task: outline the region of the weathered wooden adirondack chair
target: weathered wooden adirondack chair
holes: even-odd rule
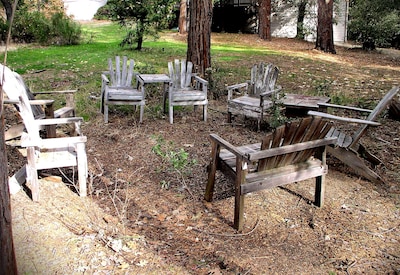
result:
[[[27,156],[26,173],[22,172],[19,175],[26,175],[26,180],[31,189],[32,194],[32,198],[35,202],[39,200],[39,189],[38,170],[49,169],[61,167],[78,167],[78,172],[79,192],[80,196],[87,196],[87,190],[86,184],[87,174],[87,160],[85,148],[85,144],[87,140],[86,136],[81,135],[80,130],[80,125],[84,120],[80,117],[57,118],[49,119],[35,119],[23,82],[7,67],[0,65],[0,80],[3,85],[3,90],[8,96],[10,103],[16,104],[25,125],[26,132],[23,133],[21,139],[21,146],[27,149]],[[74,124],[75,130],[80,136],[55,138],[42,138],[40,135],[40,128],[45,125],[58,125],[60,124]]]
[[[174,62],[168,62],[169,75],[171,80],[168,91],[169,120],[172,125],[173,123],[173,110],[174,106],[203,106],[203,120],[207,121],[207,109],[208,101],[207,97],[208,87],[208,81],[207,81],[193,73],[193,65],[190,61],[174,59]]]
[[[325,150],[326,146],[336,142],[336,138],[325,138],[331,127],[330,123],[320,118],[307,117],[300,121],[289,123],[278,128],[273,132],[266,135],[260,143],[241,146],[234,146],[217,135],[211,134],[211,140],[212,148],[209,174],[205,194],[205,201],[212,201],[215,182],[216,170],[220,170],[232,181],[235,194],[234,228],[242,231],[243,225],[244,199],[245,194],[312,178],[316,178],[315,204],[320,207],[324,204],[324,177],[328,170]]]
[[[130,59],[128,65],[128,59],[125,55],[122,59],[117,55],[115,58],[115,66],[113,66],[113,62],[111,58],[108,59],[108,71],[103,72],[101,76],[102,77],[101,98],[101,111],[104,115],[104,122],[108,124],[108,119],[109,105],[127,105],[140,106],[140,123],[142,123],[143,119],[145,103],[145,95],[144,84],[138,80],[136,76],[137,74],[134,70],[134,60]]]
[[[322,117],[343,122],[346,124],[353,123],[362,124],[355,132],[351,134],[344,132],[337,128],[333,128],[327,135],[329,137],[337,137],[336,146],[328,147],[328,153],[332,155],[350,167],[359,175],[375,183],[379,183],[383,182],[383,178],[365,164],[364,160],[368,161],[373,166],[383,163],[379,159],[368,151],[360,142],[361,139],[366,132],[369,126],[378,126],[381,124],[375,121],[379,116],[387,107],[396,94],[398,93],[400,88],[398,86],[392,88],[382,99],[377,105],[374,110],[363,109],[347,106],[343,106],[331,104],[319,104],[325,108],[338,108],[353,111],[367,113],[369,114],[366,119],[359,119],[346,117],[342,117],[322,112],[310,111],[307,113],[310,115]]]
[[[278,78],[279,70],[275,65],[271,64],[266,65],[262,62],[254,65],[251,69],[251,80],[243,83],[227,86],[228,96],[228,123],[231,123],[233,115],[241,115],[248,117],[256,118],[257,122],[258,130],[260,130],[261,122],[269,115],[269,111],[282,88],[279,86],[275,86]],[[234,92],[241,92],[244,94],[238,97],[234,97]]]
[[[77,90],[50,91],[34,92],[32,93],[20,75],[14,72],[15,76],[22,84],[25,88],[26,93],[30,102],[31,106],[35,119],[56,118],[75,117],[75,106],[74,95]],[[5,133],[5,139],[6,141],[17,138],[21,136],[25,128],[24,123],[19,123],[11,126]],[[55,110],[53,104],[55,100],[43,99],[39,100],[34,98],[37,95],[53,95],[51,96],[63,95],[65,98],[65,106]],[[46,127],[47,137],[56,137],[56,129],[55,125],[50,125]],[[12,97],[14,95],[9,95]],[[17,100],[19,98],[14,98]]]

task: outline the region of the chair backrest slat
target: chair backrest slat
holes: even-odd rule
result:
[[[127,56],[123,56],[122,61],[121,63],[121,57],[117,56],[115,58],[115,67],[111,58],[108,59],[108,63],[110,78],[111,86],[120,87],[130,87],[132,86],[132,82],[134,79],[135,74],[134,73],[134,64],[135,66],[134,60],[130,59],[129,58],[129,61]]]

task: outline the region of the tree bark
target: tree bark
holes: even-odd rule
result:
[[[264,40],[271,40],[271,0],[259,0],[259,7],[258,11],[259,19],[259,28],[258,33],[259,31],[259,37]]]
[[[10,198],[8,179],[7,158],[5,146],[4,132],[5,130],[4,126],[3,103],[2,101],[3,97],[3,90],[0,91],[0,162],[0,234],[0,274],[5,274],[9,275],[18,274],[15,256],[12,233],[11,211]],[[2,88],[0,85],[0,89]]]
[[[296,38],[300,39],[304,39],[305,38],[304,25],[305,12],[306,12],[307,1],[302,1],[298,3],[298,8],[297,27],[297,31]]]
[[[188,34],[188,41],[187,60],[191,61],[196,67],[196,71],[201,75],[204,76],[206,69],[211,67],[211,56],[210,52],[211,40],[212,7],[212,0],[192,0],[190,3],[189,10],[190,16]]]
[[[3,5],[4,9],[5,9],[6,17],[7,22],[10,22],[12,15],[12,3],[14,3],[10,0],[0,0],[0,1]]]
[[[179,27],[179,33],[182,34],[186,34],[187,32],[187,0],[181,0],[180,2],[180,6],[179,23],[178,21]]]
[[[335,54],[336,52],[334,47],[333,34],[333,0],[318,0],[318,19],[317,30],[316,49],[327,52]]]

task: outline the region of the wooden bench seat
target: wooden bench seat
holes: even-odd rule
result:
[[[326,162],[326,146],[336,143],[336,137],[325,138],[331,127],[331,123],[320,118],[308,117],[296,122],[290,122],[283,126],[279,127],[273,132],[266,135],[260,143],[241,146],[234,146],[214,133],[210,136],[212,147],[209,175],[205,193],[205,200],[211,202],[214,190],[216,170],[220,170],[233,184],[235,196],[234,227],[241,231],[243,227],[244,195],[249,193],[311,178],[316,178],[315,203],[319,207],[323,206],[324,178],[328,170]]]

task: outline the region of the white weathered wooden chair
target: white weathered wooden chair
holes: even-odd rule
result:
[[[261,122],[265,119],[264,118],[269,116],[269,112],[275,101],[278,96],[277,93],[283,89],[279,86],[275,86],[278,78],[279,70],[275,65],[271,64],[266,65],[262,62],[254,65],[251,69],[251,79],[246,82],[233,85],[227,86],[228,96],[228,123],[232,123],[232,115],[240,115],[257,119],[257,126],[260,131]],[[234,97],[234,94],[239,92],[242,95],[238,97]]]
[[[234,228],[242,231],[244,219],[244,198],[246,194],[312,178],[316,178],[315,197],[315,204],[320,207],[324,204],[324,179],[328,169],[326,162],[326,146],[335,143],[336,138],[327,138],[326,134],[332,126],[329,122],[320,118],[307,117],[299,121],[286,123],[264,137],[261,143],[251,144],[240,146],[234,146],[214,133],[210,137],[212,146],[210,167],[205,194],[205,201],[211,201],[213,196],[217,168],[231,181],[235,194],[234,219]]]
[[[169,109],[169,120],[172,125],[173,123],[173,110],[174,106],[203,106],[203,120],[207,121],[207,109],[208,101],[207,97],[208,87],[208,81],[207,81],[193,73],[193,64],[189,61],[177,59],[168,63],[169,75],[171,80],[168,91]]]
[[[25,125],[26,132],[23,133],[21,139],[21,146],[27,148],[26,181],[28,186],[30,185],[33,200],[38,202],[40,189],[38,177],[38,170],[49,169],[63,167],[77,167],[78,171],[79,194],[82,196],[87,196],[87,188],[86,183],[88,171],[87,164],[87,158],[85,149],[85,145],[87,138],[80,133],[80,125],[84,119],[80,117],[57,118],[49,119],[35,119],[25,88],[24,83],[7,67],[0,65],[0,82],[3,86],[3,90],[8,96],[10,103],[16,104]],[[40,135],[40,128],[45,125],[58,125],[60,124],[74,124],[75,129],[79,136],[55,138],[42,138]]]
[[[113,66],[113,62],[111,58],[108,59],[108,71],[103,72],[101,76],[102,77],[101,98],[101,111],[104,115],[104,119],[105,123],[108,123],[108,119],[109,105],[127,105],[140,106],[140,122],[142,124],[145,104],[145,95],[144,84],[136,77],[137,73],[134,72],[134,68],[135,62],[131,58],[128,65],[128,59],[125,55],[122,59],[117,55],[115,58],[115,67]]]
[[[312,111],[308,112],[309,115],[317,116],[341,122],[346,125],[353,123],[360,125],[355,132],[344,131],[339,124],[326,135],[329,137],[337,137],[337,142],[334,147],[332,146],[328,148],[328,153],[335,157],[350,167],[359,175],[375,183],[379,183],[384,182],[383,178],[363,162],[365,161],[369,162],[372,167],[377,166],[383,162],[367,150],[368,149],[359,142],[365,134],[369,126],[378,126],[381,124],[375,121],[384,110],[386,110],[391,101],[399,91],[400,87],[398,86],[392,88],[380,101],[373,110],[357,108],[356,107],[346,106],[324,103],[319,104],[322,109],[332,108],[337,109],[346,110],[359,113],[366,113],[369,115],[364,119],[339,116],[322,112]]]

